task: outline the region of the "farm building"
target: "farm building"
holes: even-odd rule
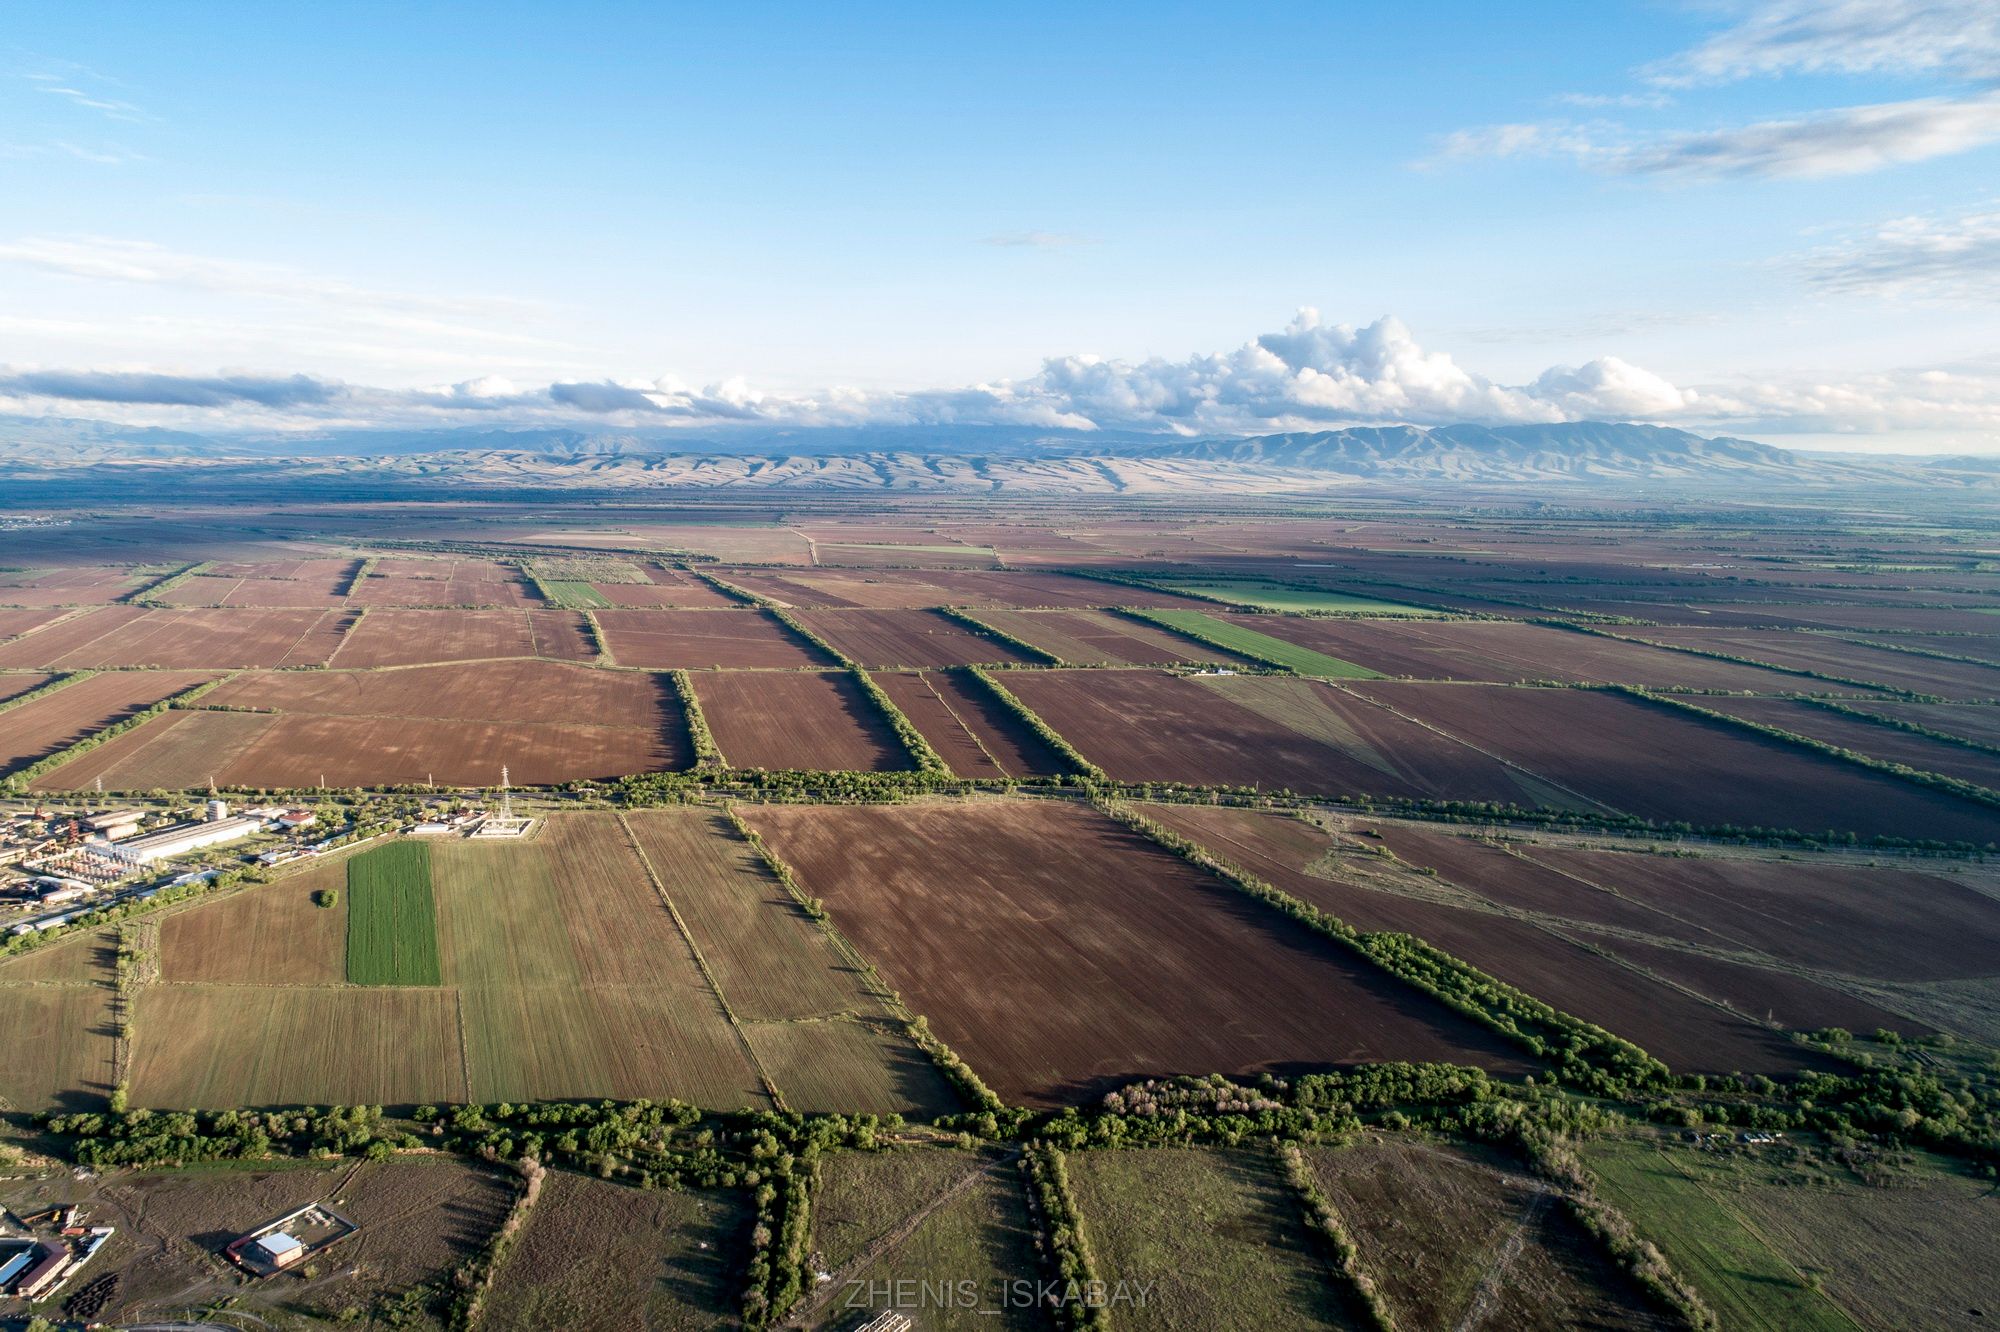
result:
[[[19,1298],[32,1301],[40,1298],[58,1285],[72,1265],[72,1256],[66,1247],[55,1243],[43,1242],[34,1251],[31,1263],[18,1279],[11,1293]]]

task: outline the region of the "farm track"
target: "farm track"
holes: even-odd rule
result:
[[[817,1282],[813,1293],[784,1318],[780,1327],[801,1328],[811,1326],[816,1316],[847,1283],[866,1271],[910,1237],[930,1216],[961,1197],[984,1178],[1020,1159],[1021,1147],[1009,1148],[996,1159],[974,1166],[890,1230],[875,1239],[829,1275],[829,1280]]]

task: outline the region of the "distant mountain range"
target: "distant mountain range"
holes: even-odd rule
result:
[[[0,457],[23,486],[65,480],[107,488],[160,483],[163,474],[220,487],[251,480],[320,489],[381,483],[405,491],[431,483],[576,491],[775,488],[954,493],[1171,493],[1196,487],[1225,493],[1310,493],[1370,482],[1501,487],[1518,484],[1843,486],[1898,483],[1990,489],[2000,485],[2000,461],[1983,458],[1914,458],[1800,453],[1746,440],[1642,424],[1586,422],[1515,426],[1367,427],[1243,437],[1173,438],[1132,433],[1057,431],[1000,427],[785,428],[754,426],[709,431],[518,428],[340,431],[310,435],[200,434],[81,421],[0,419]]]

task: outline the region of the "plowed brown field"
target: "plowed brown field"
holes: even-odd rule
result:
[[[872,669],[903,667],[926,668],[998,663],[1013,664],[1028,660],[1026,656],[994,636],[976,634],[957,621],[928,610],[823,610],[799,612],[798,619],[848,658]]]
[[[1164,1074],[1296,1069],[1382,1059],[1445,1059],[1519,1070],[1521,1062],[1489,1033],[1087,808],[1049,803],[997,801],[881,807],[761,806],[744,814],[832,912],[835,922],[951,1046],[1009,1101],[1043,1105],[1086,1100],[1132,1078]]]
[[[881,672],[872,677],[958,776],[973,778],[1014,778],[1049,775],[1070,770],[1059,754],[996,700],[990,691],[959,673],[933,671]]]
[[[595,613],[613,659],[620,665],[656,669],[709,668],[796,668],[831,665],[832,661],[764,612],[749,608],[738,610],[608,610]]]
[[[730,765],[738,767],[856,771],[894,771],[913,766],[885,720],[849,675],[808,672],[720,671],[694,675],[694,688],[718,747]]]
[[[110,672],[75,682],[0,713],[0,770],[10,769],[54,753],[161,700],[213,678],[200,672]]]

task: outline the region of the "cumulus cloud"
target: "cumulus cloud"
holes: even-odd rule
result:
[[[7,410],[77,414],[76,403],[133,423],[270,428],[416,428],[501,420],[510,424],[717,425],[746,421],[786,426],[1016,426],[1083,431],[1099,429],[1195,435],[1236,435],[1366,424],[1520,424],[1592,419],[1637,420],[1725,430],[1853,434],[1913,430],[2000,431],[2000,364],[1923,368],[1872,375],[1683,385],[1613,355],[1547,369],[1523,384],[1500,383],[1421,343],[1401,321],[1386,317],[1362,326],[1331,324],[1305,309],[1287,326],[1224,352],[1134,361],[1079,355],[1050,358],[1031,376],[948,389],[892,392],[837,388],[807,393],[766,393],[736,379],[693,388],[668,375],[655,380],[566,380],[534,387],[491,376],[426,387],[389,388],[297,375],[0,368],[0,405]]]
[[[1891,220],[1866,234],[1817,249],[1792,261],[1792,265],[1811,286],[1833,294],[1915,298],[1952,303],[1984,303],[2000,300],[2000,212],[1986,211],[1951,217],[1908,216]]]

